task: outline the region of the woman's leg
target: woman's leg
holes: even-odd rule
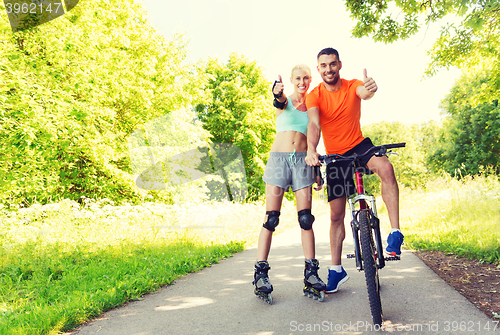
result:
[[[307,230],[301,228],[301,236],[302,244],[304,255],[306,259],[310,259],[315,258],[315,241],[314,232],[312,228]],[[313,187],[309,186],[296,191],[295,192],[297,207],[297,212],[307,209],[311,210],[312,204],[312,188]]]
[[[311,213],[312,197],[312,187],[308,186],[295,192],[297,203],[297,210],[299,214],[299,223],[301,226],[301,234],[303,250],[305,259],[304,280],[305,288],[304,286],[303,293],[316,298],[323,302],[324,296],[325,284],[318,275],[319,263],[315,256],[315,239],[314,232],[312,228],[314,218]]]
[[[266,212],[271,211],[280,211],[281,209],[284,192],[284,189],[280,187],[272,185],[266,183]],[[263,227],[262,228],[259,237],[258,244],[257,257],[257,261],[267,260],[270,251],[273,232]],[[266,214],[263,222],[267,222],[269,216]]]

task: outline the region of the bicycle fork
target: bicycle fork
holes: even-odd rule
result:
[[[356,266],[359,271],[364,270],[359,239],[359,234],[360,224],[358,218],[360,211],[368,211],[369,223],[372,230],[376,249],[377,259],[377,267],[380,269],[385,266],[385,261],[383,253],[383,248],[380,230],[379,219],[378,220],[375,198],[373,195],[359,194],[357,196],[348,199],[348,201],[351,213],[351,226],[354,242],[355,253],[354,256],[356,259]],[[355,208],[356,203],[359,203],[359,209]],[[348,254],[348,258],[352,258]],[[368,207],[367,203],[371,204]]]

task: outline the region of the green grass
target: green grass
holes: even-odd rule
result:
[[[70,330],[108,310],[140,297],[170,283],[178,277],[201,269],[244,249],[246,245],[255,243],[261,228],[265,210],[264,203],[242,204],[219,203],[187,204],[183,206],[148,203],[138,206],[127,205],[117,206],[105,201],[99,203],[88,201],[83,207],[72,201],[63,201],[57,204],[41,206],[37,205],[14,212],[0,212],[0,334],[56,334]],[[278,232],[297,225],[297,215],[293,202],[285,201]],[[329,209],[318,201],[314,214],[319,215]]]
[[[71,329],[109,309],[121,305],[130,300],[139,299],[141,295],[153,291],[183,275],[203,268],[244,248],[243,242],[200,238],[195,229],[186,227],[176,227],[179,208],[170,208],[162,205],[148,204],[141,206],[104,206],[92,203],[83,208],[70,201],[50,206],[37,206],[18,212],[15,216],[3,214],[0,228],[0,334],[53,334]]]
[[[37,334],[68,330],[108,309],[118,306],[130,300],[138,299],[142,294],[153,291],[182,275],[198,270],[242,249],[241,244],[231,243],[224,245],[201,246],[191,242],[179,240],[180,241],[149,244],[143,243],[125,242],[115,246],[110,245],[90,251],[84,246],[73,248],[64,244],[47,246],[37,241],[16,250],[16,257],[8,256],[2,269],[1,286],[1,317],[0,334]]]
[[[407,248],[419,250],[438,250],[489,263],[500,263],[500,184],[496,176],[486,177],[465,178],[461,181],[448,177],[430,182],[424,190],[413,191],[404,189],[401,193],[401,226],[405,233],[405,244]]]

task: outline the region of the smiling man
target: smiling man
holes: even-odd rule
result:
[[[363,81],[355,79],[347,80],[340,77],[340,71],[342,67],[338,51],[332,48],[327,48],[320,51],[317,57],[318,63],[317,68],[323,81],[306,96],[306,103],[309,120],[307,135],[308,143],[308,152],[306,158],[306,163],[312,166],[319,165],[319,154],[316,149],[322,132],[324,144],[327,154],[335,154],[348,155],[364,153],[373,146],[371,140],[363,136],[360,123],[361,113],[361,101],[369,99],[373,97],[378,88],[373,78],[367,76],[367,70],[363,69]],[[332,293],[337,292],[340,285],[347,281],[349,277],[341,265],[342,246],[345,235],[344,219],[347,197],[355,193],[352,167],[349,168],[350,162],[341,161],[328,164],[326,172],[328,200],[330,204],[331,214],[330,240],[332,263],[328,272],[328,281],[325,293]],[[387,208],[392,229],[388,239],[387,254],[400,256],[400,249],[404,238],[399,229],[399,191],[393,167],[387,157],[379,157],[371,156],[363,163],[380,177],[382,196]]]

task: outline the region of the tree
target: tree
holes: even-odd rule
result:
[[[42,25],[19,32],[12,33],[5,16],[0,16],[0,142],[0,201],[10,203],[48,202],[62,198],[77,199],[81,197],[107,197],[117,201],[125,199],[137,199],[141,196],[130,175],[127,138],[137,126],[189,103],[197,88],[191,84],[189,71],[181,65],[185,57],[185,46],[180,36],[167,41],[149,25],[140,4],[132,0],[110,0],[98,3],[83,1],[65,15]],[[0,13],[5,11],[4,5],[0,2]]]
[[[417,187],[425,183],[430,176],[428,167],[426,165],[426,160],[429,148],[437,141],[435,133],[437,128],[436,122],[430,122],[426,124],[405,125],[398,122],[381,122],[363,127],[363,134],[371,139],[375,145],[405,142],[406,147],[392,150],[399,155],[389,157],[394,167],[397,179],[400,184],[409,187]],[[379,190],[380,184],[380,179],[374,176],[367,178],[367,189]]]
[[[469,71],[464,73],[443,102],[443,107],[446,112],[447,116],[442,129],[439,143],[429,158],[429,163],[436,170],[442,169],[452,175],[474,175],[486,172],[500,173],[500,108],[498,104],[498,100],[473,106],[467,98],[483,85],[487,86],[497,79],[492,77],[488,71]]]
[[[225,143],[209,143],[208,138],[211,134],[203,128],[193,108],[185,108],[152,120],[138,128],[129,138],[129,144],[132,167],[136,183],[140,187],[155,192],[155,198],[162,196],[175,203],[184,202],[194,203],[209,200],[217,200],[244,201],[247,193],[246,173],[241,150],[236,146]]]
[[[436,23],[443,19],[454,16],[462,19],[461,24],[448,23],[441,27],[441,34],[430,51],[431,60],[425,74],[432,76],[441,68],[448,68],[453,66],[464,69],[471,68],[480,63],[485,62],[494,64],[492,78],[500,78],[500,15],[500,3],[495,0],[474,0],[470,1],[460,0],[436,0],[432,1],[424,0],[393,1],[389,0],[346,0],[346,5],[357,23],[352,32],[354,37],[371,36],[374,40],[388,43],[407,38],[414,34],[425,25]],[[500,98],[500,80],[491,80],[491,87],[483,87],[478,90],[474,103],[488,102]]]
[[[210,132],[210,139],[212,143],[225,143],[232,144],[240,148],[242,153],[247,177],[249,199],[256,199],[266,192],[262,178],[266,159],[269,152],[275,135],[274,118],[274,110],[271,103],[272,99],[270,88],[270,84],[265,78],[261,70],[255,62],[233,53],[226,64],[222,64],[215,60],[208,60],[203,71],[207,79],[203,89],[205,93],[204,98],[196,105],[196,110],[204,128]]]

